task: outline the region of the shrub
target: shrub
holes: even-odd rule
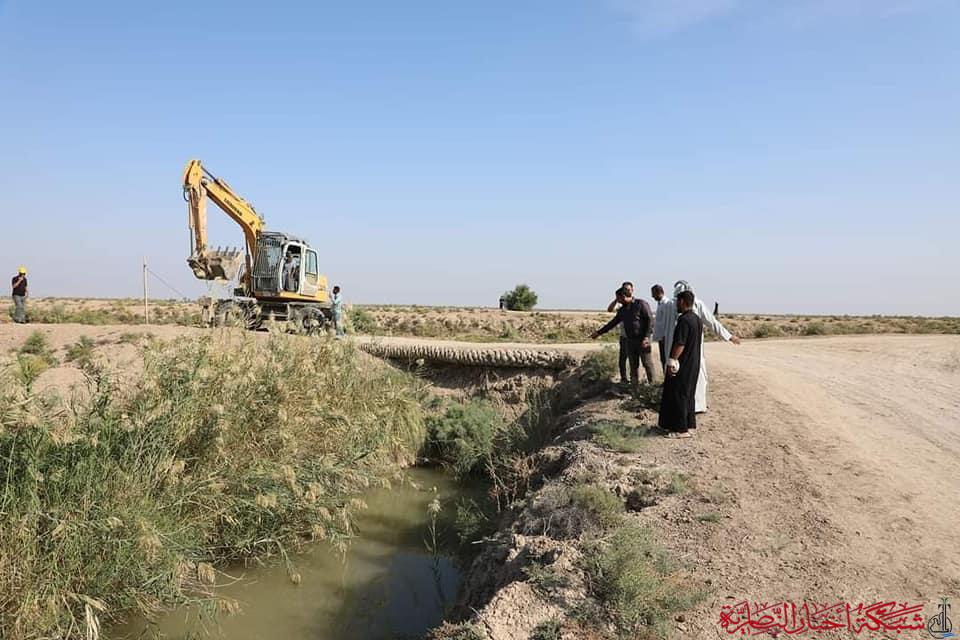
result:
[[[575,507],[591,513],[598,524],[604,527],[609,527],[618,523],[624,511],[624,506],[622,500],[610,491],[597,485],[591,484],[580,484],[571,490],[571,502]]]
[[[17,355],[17,365],[14,371],[15,378],[29,391],[31,390],[33,385],[42,373],[50,367],[48,361],[41,357],[29,354],[22,353]]]
[[[525,284],[519,284],[511,291],[505,292],[503,296],[505,303],[507,309],[518,311],[530,311],[535,307],[538,301],[538,295]]]
[[[484,640],[485,637],[476,626],[464,623],[455,625],[448,623],[443,623],[440,627],[434,630],[427,636],[428,640]]]
[[[123,332],[119,337],[117,341],[120,344],[135,344],[142,340],[154,337],[153,333],[135,332]]]
[[[532,587],[541,595],[548,596],[554,591],[568,586],[569,580],[566,576],[556,571],[554,567],[534,563],[524,568],[524,573]]]
[[[325,539],[341,549],[352,534],[352,514],[363,505],[349,498],[396,469],[398,460],[412,460],[423,439],[420,392],[414,378],[361,360],[347,344],[274,335],[265,344],[244,337],[209,335],[202,339],[147,346],[142,377],[119,387],[93,373],[89,402],[69,409],[0,380],[0,459],[4,460],[6,481],[0,488],[0,628],[7,639],[54,637],[69,640],[94,637],[100,624],[135,611],[149,616],[163,607],[215,598],[210,583],[215,577],[212,563],[280,553],[309,539]]]
[[[756,327],[753,332],[753,337],[759,339],[783,336],[783,330],[777,325],[767,324],[763,324]]]
[[[626,424],[622,422],[602,421],[590,426],[590,430],[593,435],[593,441],[604,448],[623,453],[633,453],[639,451],[643,444],[643,430]]]
[[[505,427],[505,421],[493,405],[481,399],[472,399],[466,403],[450,405],[442,415],[428,418],[427,422],[429,443],[443,461],[449,465],[456,476],[460,477],[473,473],[487,472],[493,463],[494,445],[499,431]]]
[[[802,334],[806,336],[811,336],[826,335],[830,333],[829,329],[822,321],[815,321],[807,324],[803,327]]]
[[[606,618],[611,619],[622,637],[666,637],[667,626],[677,612],[685,610],[694,605],[703,595],[690,588],[682,574],[674,568],[665,551],[655,545],[648,530],[635,525],[626,525],[615,532],[609,540],[595,543],[586,550],[584,561],[592,593],[602,604]],[[605,622],[603,618],[594,622]]]
[[[39,355],[48,354],[50,350],[46,335],[38,330],[31,333],[19,349],[19,353],[24,354]]]
[[[40,331],[33,331],[24,343],[18,350],[18,354],[22,356],[31,356],[43,362],[46,366],[55,366],[57,362],[48,343],[46,335]]]
[[[678,472],[672,472],[668,483],[665,489],[665,493],[672,495],[680,495],[686,493],[688,490],[688,480],[685,474]]]
[[[561,627],[561,622],[555,619],[551,619],[543,622],[536,626],[530,637],[530,640],[562,640]]]
[[[474,498],[466,498],[458,501],[456,508],[456,513],[453,525],[461,544],[468,544],[478,540],[493,531],[493,520],[483,507]]]
[[[632,390],[632,397],[628,404],[631,410],[636,410],[641,411],[645,410],[652,411],[659,411],[662,399],[662,386],[658,385],[644,384],[640,384]]]
[[[361,308],[354,308],[348,313],[347,317],[354,332],[359,333],[373,334],[377,332],[379,328],[378,324],[374,317],[367,311]]]
[[[93,340],[87,336],[81,336],[76,343],[67,347],[65,358],[67,362],[74,362],[83,367],[89,367],[92,363],[92,357],[95,344]]]
[[[588,383],[596,383],[608,381],[616,375],[618,371],[618,352],[616,347],[607,346],[601,350],[592,352],[585,357],[580,367],[581,378]]]

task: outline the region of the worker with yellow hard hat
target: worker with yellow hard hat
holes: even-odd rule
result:
[[[14,305],[14,313],[13,320],[17,323],[27,323],[26,308],[26,299],[28,295],[27,270],[24,266],[20,266],[17,273],[12,280],[12,294]]]

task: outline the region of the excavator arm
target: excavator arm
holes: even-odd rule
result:
[[[204,168],[199,160],[190,160],[184,170],[183,183],[184,199],[188,202],[189,226],[191,233],[191,255],[187,261],[197,278],[207,280],[230,280],[236,276],[241,266],[245,263],[249,274],[253,255],[256,250],[258,234],[265,229],[264,221],[251,204],[238,195],[221,179],[214,176]],[[246,246],[245,253],[235,249],[210,249],[207,244],[207,225],[206,198],[214,202],[224,213],[240,226],[244,234]]]

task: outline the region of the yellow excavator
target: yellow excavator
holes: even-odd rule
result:
[[[200,299],[203,321],[211,326],[242,325],[252,329],[260,328],[268,321],[286,322],[288,327],[297,332],[311,334],[322,330],[332,315],[326,277],[318,272],[318,253],[306,240],[284,233],[267,231],[264,220],[250,204],[231,189],[226,182],[207,171],[198,160],[189,160],[183,175],[183,196],[188,205],[191,251],[187,262],[197,279],[222,282],[236,280],[238,284],[231,297],[221,298],[204,297]],[[208,198],[241,228],[245,238],[245,250],[208,247],[206,202]]]

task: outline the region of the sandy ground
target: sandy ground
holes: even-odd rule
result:
[[[721,605],[742,601],[872,602],[897,599],[924,604],[931,615],[940,596],[960,597],[960,549],[956,544],[960,527],[960,473],[955,472],[960,449],[960,336],[851,337],[707,346],[712,375],[710,408],[693,440],[650,443],[664,457],[731,500],[716,509],[724,516],[717,524],[696,521],[707,505],[685,505],[688,512],[665,505],[662,513],[645,513],[667,541],[703,578],[713,595],[681,626],[695,637],[726,637],[717,624]]]
[[[717,624],[721,605],[742,601],[872,602],[897,599],[933,606],[941,595],[960,598],[960,508],[956,502],[960,489],[960,336],[848,336],[706,345],[711,377],[710,406],[694,439],[678,441],[655,438],[636,456],[690,473],[701,488],[726,497],[715,504],[700,504],[692,497],[669,500],[640,513],[661,540],[697,572],[711,596],[679,625],[686,637],[726,637]],[[85,334],[98,341],[114,359],[136,358],[136,347],[121,342],[123,333],[148,331],[164,339],[202,331],[177,327],[49,325],[18,326],[0,324],[0,353],[9,354],[34,330],[44,331],[58,353]],[[602,345],[557,346],[581,354]],[[721,515],[718,522],[703,521],[697,517],[713,509]],[[43,374],[52,377],[69,364]],[[500,344],[503,349],[524,345]]]

